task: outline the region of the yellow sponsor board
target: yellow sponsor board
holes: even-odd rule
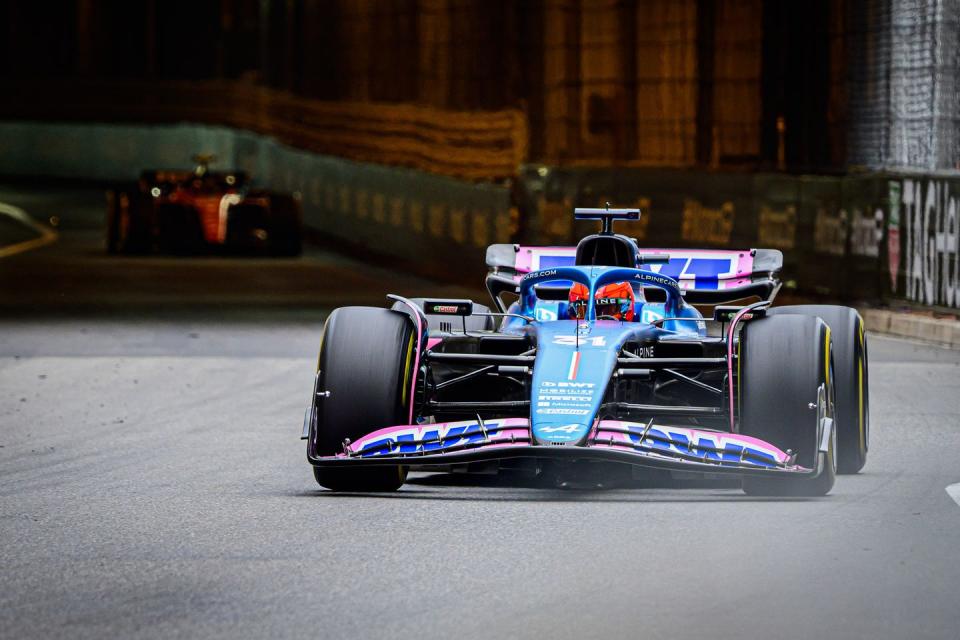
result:
[[[356,207],[355,212],[358,219],[365,219],[369,217],[369,195],[367,191],[361,189],[356,192]]]
[[[430,234],[435,237],[440,237],[444,235],[445,219],[445,208],[443,204],[437,203],[429,205],[428,216],[429,220],[428,225]]]
[[[482,248],[489,244],[489,213],[485,210],[473,210],[471,217],[471,238],[474,246]]]
[[[324,204],[327,212],[332,212],[336,205],[337,195],[335,187],[331,185],[326,185],[324,188]]]
[[[417,233],[423,233],[424,229],[424,212],[423,203],[419,201],[415,201],[410,203],[409,215],[410,219],[410,228]]]
[[[386,222],[386,200],[384,195],[380,193],[375,193],[372,198],[372,208],[373,220],[381,225]]]
[[[640,219],[628,227],[629,235],[636,238],[639,242],[645,240],[647,236],[647,232],[650,222],[652,213],[651,200],[647,197],[641,197],[636,200],[635,205],[641,212]]]
[[[565,198],[559,202],[549,201],[541,197],[538,204],[543,226],[542,231],[554,240],[568,241],[571,235],[573,218],[572,214],[573,206],[570,198]]]
[[[815,252],[841,256],[845,253],[847,230],[847,213],[842,209],[834,214],[819,206],[815,217],[814,240]]]
[[[791,249],[795,247],[796,225],[796,207],[790,204],[782,210],[776,210],[764,205],[760,210],[758,236],[758,244],[764,247],[772,247],[784,249]]]
[[[465,210],[458,208],[452,208],[449,214],[449,234],[452,239],[458,243],[463,244],[466,240],[466,214]]]
[[[735,211],[733,202],[725,202],[718,208],[707,207],[698,201],[691,199],[685,199],[684,204],[682,222],[682,239],[689,242],[698,242],[719,245],[725,245],[729,243],[734,223]]]
[[[511,241],[513,225],[511,223],[511,214],[507,212],[497,212],[496,219],[496,242],[505,243]],[[515,211],[516,209],[512,207],[511,212]]]
[[[389,207],[390,212],[389,217],[390,224],[393,226],[398,227],[403,226],[403,217],[404,199],[399,197],[390,198]]]

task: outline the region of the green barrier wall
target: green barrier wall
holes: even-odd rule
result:
[[[156,126],[0,122],[0,175],[13,176],[79,178],[106,181],[131,181],[147,168],[188,168],[193,153],[216,153],[216,166],[248,171],[259,186],[301,194],[305,225],[328,236],[403,261],[406,268],[477,282],[484,272],[485,247],[494,242],[510,242],[512,231],[510,192],[505,186],[467,182],[406,169],[359,163],[293,149],[266,137],[229,128],[187,124]]]

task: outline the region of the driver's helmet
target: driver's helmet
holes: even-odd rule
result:
[[[634,310],[635,296],[631,286],[628,282],[616,282],[604,286],[597,290],[595,297],[597,319],[605,316],[624,321],[632,321],[634,317]],[[570,290],[568,299],[569,303],[568,312],[571,318],[583,319],[586,312],[589,291],[585,285],[578,283],[574,283]]]

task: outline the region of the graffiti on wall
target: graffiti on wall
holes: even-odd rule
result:
[[[905,295],[910,299],[927,305],[960,306],[958,291],[960,287],[960,235],[958,227],[957,197],[953,195],[950,182],[942,179],[903,179],[900,199],[902,204],[900,225],[905,232],[903,245],[905,261]]]

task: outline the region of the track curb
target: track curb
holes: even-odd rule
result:
[[[862,308],[860,311],[867,331],[911,339],[923,342],[951,348],[960,349],[960,321],[952,319],[938,318],[913,313],[893,311],[881,309]]]

